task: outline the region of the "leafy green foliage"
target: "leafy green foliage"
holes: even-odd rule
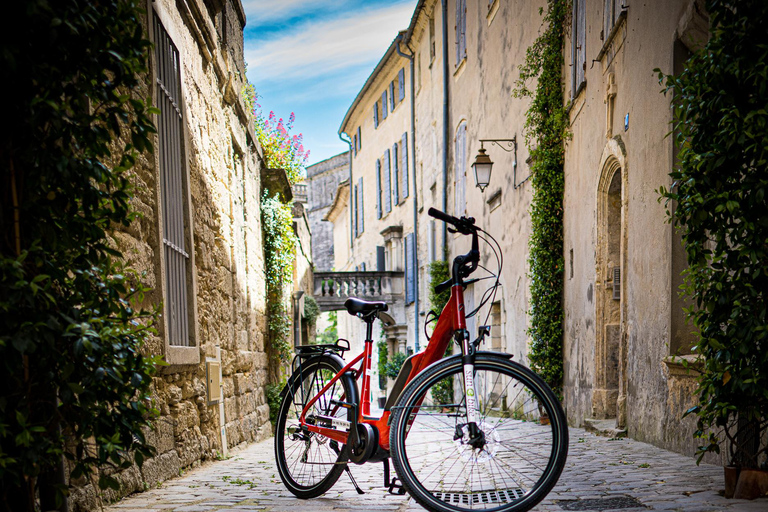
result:
[[[396,352],[391,358],[387,360],[384,366],[384,374],[391,379],[395,379],[398,375],[404,363],[407,358],[406,354],[401,352]]]
[[[432,397],[435,403],[443,405],[453,404],[454,400],[453,377],[446,377],[435,384],[432,388]]]
[[[265,393],[266,399],[270,412],[269,419],[274,430],[276,424],[277,416],[281,402],[281,397],[280,395],[282,390],[285,386],[285,381],[276,384],[268,383],[265,388]]]
[[[317,344],[332,344],[336,342],[338,338],[338,317],[336,311],[332,311],[328,313],[329,324],[322,332],[317,335],[316,340]]]
[[[291,207],[281,201],[278,195],[270,196],[269,191],[265,190],[261,202],[261,209],[266,273],[268,333],[273,360],[286,362],[292,351],[290,329],[291,324],[288,303],[289,289],[293,279],[293,267],[297,240],[293,230],[293,217]]]
[[[520,76],[514,93],[517,98],[531,98],[531,104],[526,114],[525,137],[532,161],[531,168],[533,195],[531,206],[532,233],[529,242],[529,276],[531,283],[531,301],[529,334],[531,341],[528,357],[533,369],[556,391],[561,390],[563,375],[563,313],[562,298],[564,267],[563,244],[564,142],[567,136],[568,119],[563,106],[562,78],[564,33],[571,8],[570,0],[549,0],[544,18],[545,29],[527,51],[525,63],[520,67]],[[535,90],[527,88],[527,81],[538,78]]]
[[[97,467],[127,468],[155,453],[147,443],[142,428],[149,425],[154,413],[149,389],[158,359],[142,354],[145,339],[152,335],[156,312],[139,310],[145,290],[140,277],[125,264],[108,235],[116,227],[129,225],[137,217],[131,207],[131,169],[144,151],[151,151],[152,114],[158,112],[137,96],[146,83],[149,42],[145,38],[141,21],[145,4],[137,0],[47,2],[34,0],[6,5],[5,16],[23,29],[3,38],[0,54],[7,97],[0,148],[2,204],[0,211],[0,387],[0,499],[7,509],[34,510],[36,477],[53,469],[64,454],[71,462],[72,477],[91,476]],[[102,487],[117,487],[117,481],[103,472],[97,482]],[[58,487],[59,499],[68,490]]]
[[[447,261],[437,260],[432,262],[428,266],[428,270],[430,277],[429,301],[430,307],[435,313],[439,314],[448,302],[451,293],[449,289],[445,290],[440,293],[435,292],[435,286],[449,279],[450,278],[449,265]]]
[[[305,300],[304,311],[306,321],[311,325],[315,325],[320,312],[319,306],[316,300],[311,296],[305,296]]]
[[[716,0],[708,3],[711,37],[705,48],[690,59],[684,71],[676,76],[659,74],[660,81],[666,80],[666,90],[674,93],[674,131],[679,151],[679,167],[670,174],[676,184],[671,189],[661,188],[662,198],[676,203],[669,214],[682,234],[689,265],[682,289],[696,304],[686,312],[698,330],[698,341],[693,351],[703,356],[704,366],[698,391],[699,404],[688,412],[699,415],[696,436],[704,440],[697,453],[719,452],[720,438],[715,430],[721,428],[734,450],[750,436],[745,429],[753,429],[751,436],[759,444],[760,430],[765,431],[768,411],[768,210],[765,205],[768,188],[768,47],[764,23],[768,16],[768,4],[759,0],[747,0],[736,3]],[[761,449],[744,454],[733,462],[756,467],[760,452],[768,451],[763,441]]]
[[[387,376],[386,367],[388,359],[388,347],[386,341],[380,341],[377,343],[378,355],[378,364],[379,386],[380,390],[385,390],[387,386]]]

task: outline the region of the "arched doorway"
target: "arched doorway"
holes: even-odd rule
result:
[[[611,139],[606,146],[601,163],[601,174],[597,194],[597,228],[595,301],[596,313],[595,368],[592,409],[592,416],[596,419],[617,418],[617,428],[624,428],[626,424],[626,363],[627,362],[624,283],[626,254],[626,156],[620,140]]]

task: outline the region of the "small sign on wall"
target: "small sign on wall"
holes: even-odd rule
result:
[[[221,379],[220,362],[216,361],[206,361],[207,385],[208,403],[218,403],[221,399]]]

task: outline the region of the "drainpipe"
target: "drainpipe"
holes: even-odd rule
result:
[[[353,189],[352,178],[352,158],[353,154],[352,149],[352,139],[347,136],[346,140],[343,136],[348,134],[342,132],[337,135],[339,135],[340,140],[348,144],[349,152],[349,185],[350,189],[349,212],[350,242],[350,248],[353,248],[354,238],[353,206],[353,200],[352,193]]]
[[[449,135],[449,102],[448,97],[449,77],[448,54],[448,46],[447,35],[448,31],[447,18],[447,0],[442,0],[442,39],[443,61],[443,181],[442,210],[447,213],[447,177]],[[447,247],[448,235],[446,223],[442,223],[443,239],[443,259],[447,258]]]
[[[400,44],[402,41],[402,35],[399,35],[395,48],[398,54],[403,57],[409,59],[410,63],[410,76],[411,130],[411,143],[413,186],[413,230],[415,241],[413,250],[414,266],[414,285],[415,289],[414,316],[414,324],[415,342],[414,349],[417,354],[420,350],[419,335],[419,287],[418,242],[418,208],[416,174],[416,150],[415,127],[415,65],[414,52],[408,45],[409,54],[403,53],[400,48]]]

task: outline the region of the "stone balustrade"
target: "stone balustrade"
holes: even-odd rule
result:
[[[344,309],[344,303],[348,297],[355,297],[363,300],[393,302],[397,300],[402,300],[404,291],[404,273],[392,271],[373,272],[369,271],[358,271],[354,272],[314,272],[314,297],[318,304],[321,311],[330,311]]]

